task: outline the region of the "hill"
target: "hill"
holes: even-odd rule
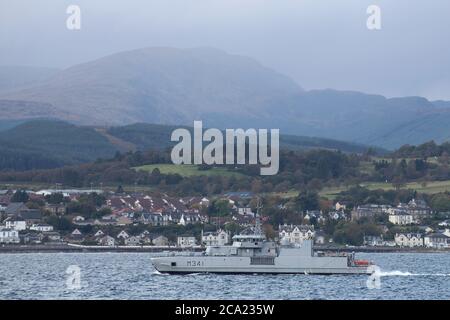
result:
[[[182,126],[160,125],[141,123],[137,123],[129,125],[112,127],[107,130],[109,134],[122,140],[127,141],[135,145],[139,150],[154,149],[163,149],[175,145],[170,140],[172,131],[181,127],[188,129],[192,132],[192,128],[187,126]],[[289,135],[280,135],[280,147],[285,149],[294,150],[314,149],[317,148],[321,149],[338,150],[346,152],[364,153],[369,147],[364,145],[329,139],[313,137]],[[374,148],[378,153],[382,154],[388,152],[383,148]]]
[[[171,132],[178,127],[174,126],[156,125],[139,123],[125,126],[120,126],[107,128],[103,127],[77,126],[66,122],[42,119],[20,123],[13,128],[5,129],[0,133],[0,170],[23,170],[60,167],[64,165],[68,165],[89,162],[101,158],[110,158],[118,151],[122,152],[153,149],[160,150],[168,148],[174,144],[170,140]],[[327,139],[290,136],[280,136],[281,148],[293,150],[317,148],[326,149],[336,149],[346,152],[364,152],[368,148],[365,146]]]
[[[0,66],[0,92],[6,92],[12,90],[16,90],[19,88],[25,88],[33,85],[49,78],[57,73],[59,69],[38,67],[24,66]]]
[[[76,126],[62,121],[42,120],[36,120],[21,124],[11,129],[1,132],[0,137],[0,169],[26,170],[40,168],[52,168],[70,164],[75,164],[92,161],[98,158],[112,157],[117,149],[102,135],[97,132],[92,128]]]
[[[15,91],[0,94],[0,120],[52,117],[86,125],[124,125],[139,122],[191,126],[194,120],[203,120],[205,126],[222,128],[279,128],[283,134],[328,138],[393,149],[405,144],[419,144],[432,139],[439,143],[446,141],[450,136],[450,126],[443,125],[450,117],[450,103],[445,101],[430,101],[422,97],[386,98],[380,95],[371,95],[353,91],[319,90],[305,91],[291,79],[265,67],[251,58],[228,54],[220,50],[208,48],[180,49],[156,47],[118,53],[54,73],[41,79],[30,76],[30,81],[20,81],[27,84],[26,88],[18,85]]]
[[[115,54],[40,77],[30,74],[29,79],[18,81],[14,92],[0,94],[0,120],[53,117],[83,124],[108,125],[114,124],[119,125],[141,122],[180,125],[192,125],[193,120],[202,119],[206,126],[224,128],[248,127],[280,128],[283,134],[321,137],[372,145],[393,149],[404,144],[419,144],[432,139],[439,143],[447,140],[450,135],[450,127],[443,125],[450,117],[450,103],[445,101],[432,101],[419,97],[392,98],[349,91],[323,90],[305,91],[289,78],[265,67],[252,59],[228,54],[219,50],[207,48],[184,49],[164,48],[147,48]]]

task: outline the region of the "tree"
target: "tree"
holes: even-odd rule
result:
[[[66,201],[63,194],[61,193],[52,193],[52,194],[45,196],[46,201],[51,204],[58,204]]]
[[[24,190],[17,190],[13,195],[11,199],[11,202],[21,202],[26,203],[29,199],[29,197],[26,191]]]
[[[430,205],[433,210],[439,212],[450,212],[450,195],[448,194],[436,194],[431,198],[431,202]]]
[[[318,210],[319,208],[319,198],[317,193],[312,191],[303,191],[301,192],[300,192],[296,199],[296,203],[302,212],[310,210]]]
[[[399,177],[395,177],[392,182],[393,187],[394,187],[396,191],[397,189],[397,191],[406,186],[406,184],[404,180],[405,179],[403,179]]]

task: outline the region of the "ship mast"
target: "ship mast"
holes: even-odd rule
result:
[[[255,234],[260,235],[262,235],[263,234],[261,226],[260,215],[260,208],[262,208],[261,201],[258,197],[257,207],[256,208],[257,210],[255,214]]]

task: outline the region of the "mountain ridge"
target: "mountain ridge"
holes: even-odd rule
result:
[[[431,140],[441,143],[450,137],[450,126],[441,127],[443,122],[450,119],[450,101],[431,101],[419,96],[391,98],[354,91],[341,91],[330,89],[305,91],[290,78],[266,67],[255,60],[247,57],[229,54],[221,50],[209,48],[178,49],[165,47],[152,47],[118,53],[68,68],[27,88],[0,94],[0,120],[40,118],[51,116],[78,124],[102,126],[123,125],[139,122],[172,125],[192,125],[194,120],[202,120],[206,126],[221,128],[279,128],[281,133],[334,139],[394,149],[404,144],[418,144]],[[421,119],[428,120],[420,123]]]

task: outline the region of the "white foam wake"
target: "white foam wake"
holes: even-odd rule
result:
[[[396,276],[432,276],[445,277],[450,276],[450,274],[440,273],[415,273],[407,272],[396,270],[392,271],[382,271],[378,273],[381,277]]]
[[[167,275],[169,274],[162,273],[157,270],[154,271],[150,274],[153,276],[162,276]]]

